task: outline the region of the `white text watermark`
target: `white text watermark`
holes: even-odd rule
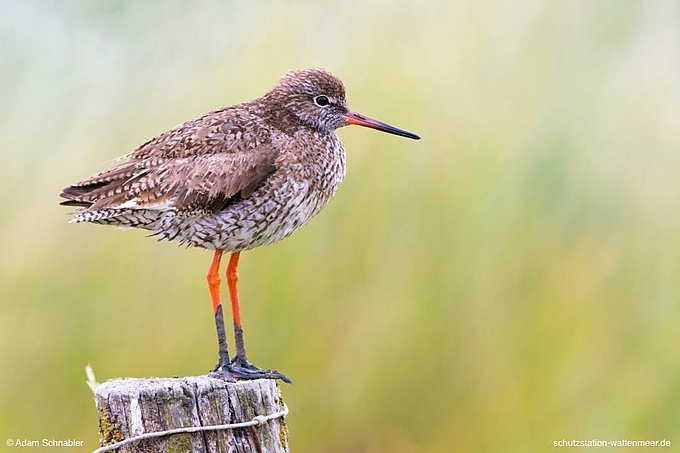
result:
[[[666,439],[656,440],[643,440],[639,439],[635,440],[625,439],[606,440],[596,439],[562,439],[558,440],[553,440],[553,447],[671,447],[671,441]]]
[[[84,447],[84,441],[82,440],[71,438],[64,439],[50,438],[33,439],[25,438],[6,438],[6,447],[39,447],[43,448],[48,447]]]

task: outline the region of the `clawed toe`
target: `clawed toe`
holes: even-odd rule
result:
[[[232,361],[225,365],[219,365],[208,375],[230,382],[234,382],[238,380],[272,379],[281,380],[292,385],[292,380],[284,374],[278,371],[262,369],[246,361],[242,361],[234,358]]]

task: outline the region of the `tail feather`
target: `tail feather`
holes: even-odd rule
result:
[[[113,225],[123,227],[133,227],[149,229],[153,228],[153,225],[158,219],[160,212],[147,210],[126,210],[111,208],[88,210],[83,210],[77,213],[68,223],[86,223],[84,222]]]
[[[91,207],[92,203],[83,201],[75,200],[68,200],[60,202],[60,205],[65,206],[87,207]]]

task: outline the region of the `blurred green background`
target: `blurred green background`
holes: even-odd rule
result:
[[[97,418],[83,368],[90,362],[99,379],[202,374],[216,362],[214,330],[205,276],[212,254],[148,239],[145,232],[90,225],[68,225],[69,209],[58,206],[60,189],[97,171],[164,130],[213,109],[257,97],[267,91],[286,70],[322,66],[343,78],[352,108],[422,135],[416,142],[356,127],[339,130],[348,151],[348,175],[334,200],[316,219],[285,242],[242,255],[241,286],[247,347],[254,363],[286,372],[296,384],[284,387],[293,452],[536,452],[552,450],[554,439],[680,439],[680,8],[676,2],[591,1],[457,1],[238,2],[226,1],[4,2],[0,16],[0,202],[0,369],[0,438],[81,438],[84,452],[97,448]]]

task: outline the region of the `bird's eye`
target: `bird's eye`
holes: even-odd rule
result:
[[[323,95],[319,95],[314,98],[314,101],[317,106],[324,107],[329,105],[330,103],[328,97]]]

